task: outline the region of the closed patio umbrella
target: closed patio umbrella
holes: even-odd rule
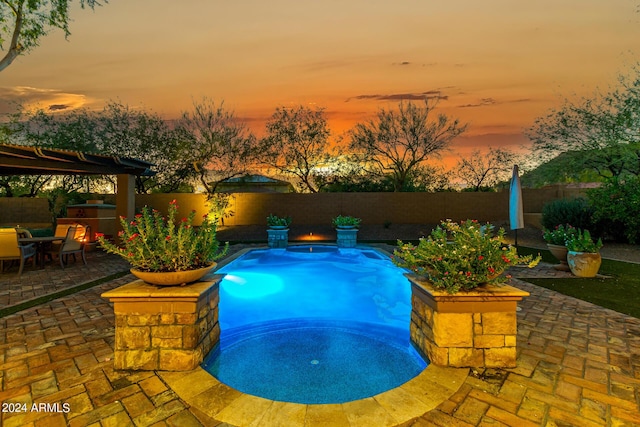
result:
[[[518,246],[517,235],[517,230],[523,228],[524,228],[523,209],[522,200],[522,193],[520,180],[518,166],[514,164],[512,178],[510,183],[509,210],[510,228],[515,231],[515,245]]]

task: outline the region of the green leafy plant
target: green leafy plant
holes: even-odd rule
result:
[[[448,220],[437,226],[427,238],[421,238],[417,246],[399,241],[391,261],[396,264],[430,280],[435,288],[445,290],[452,294],[462,290],[471,290],[483,284],[497,284],[505,282],[510,277],[501,275],[510,266],[518,264],[527,264],[530,269],[539,263],[541,256],[518,256],[516,248],[504,244],[504,229],[500,228],[494,236],[494,226],[489,224],[481,225],[475,220],[468,220],[458,223]]]
[[[195,216],[194,210],[188,216],[176,221],[178,206],[176,200],[169,202],[168,213],[166,218],[158,211],[145,206],[140,213],[136,215],[133,221],[128,222],[126,218],[120,217],[122,229],[118,234],[123,246],[116,245],[99,235],[98,240],[101,246],[106,252],[116,254],[122,257],[138,270],[152,272],[170,272],[191,270],[208,266],[214,261],[225,255],[228,249],[228,243],[221,248],[219,243],[216,239],[216,223],[211,221],[208,214],[204,216],[201,226],[195,228],[192,224]]]
[[[582,230],[578,229],[576,234],[568,237],[566,244],[568,251],[579,252],[596,253],[600,250],[603,245],[601,239],[598,239],[595,243],[592,238],[589,230]]]
[[[564,246],[569,237],[578,233],[578,229],[568,224],[566,226],[561,224],[556,226],[551,230],[544,228],[543,231],[543,238],[547,244]]]
[[[287,227],[291,224],[292,220],[293,219],[289,216],[279,217],[275,215],[271,214],[267,217],[267,225],[270,226],[283,227]]]
[[[332,219],[332,223],[334,227],[359,227],[361,223],[361,219],[349,216],[340,215]]]
[[[594,211],[594,216],[606,236],[618,241],[627,241],[632,244],[640,243],[640,177],[628,177],[623,180],[619,179],[612,179],[599,188],[588,190],[588,197]]]

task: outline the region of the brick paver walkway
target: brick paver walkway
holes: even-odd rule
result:
[[[0,309],[22,303],[30,300],[57,292],[119,272],[128,271],[131,266],[120,257],[107,254],[100,250],[86,252],[87,264],[86,266],[79,255],[75,263],[72,259],[63,270],[58,262],[46,263],[44,269],[27,264],[24,269],[22,276],[18,277],[18,264],[0,273]]]
[[[513,284],[531,293],[520,305],[518,316],[518,367],[506,370],[472,370],[460,390],[435,409],[403,426],[640,426],[640,320],[514,279]],[[0,401],[4,404],[0,419],[0,426],[84,426],[217,426],[219,422],[190,407],[154,372],[114,371],[112,364],[114,340],[114,310],[99,294],[132,280],[132,276],[128,275],[121,278],[0,319]],[[29,281],[36,283],[43,279],[56,284],[67,280],[85,282],[85,275],[51,268],[42,277],[37,270]],[[109,267],[99,267],[103,260],[95,259],[91,280],[123,268],[117,262]],[[13,286],[9,276],[1,276],[0,293]],[[20,282],[31,276],[29,270]]]

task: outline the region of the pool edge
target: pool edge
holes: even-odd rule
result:
[[[188,372],[157,372],[166,384],[178,397],[189,405],[216,420],[240,427],[258,422],[263,423],[267,422],[291,426],[326,426],[328,421],[336,421],[336,425],[358,426],[367,424],[367,419],[381,421],[386,419],[385,425],[398,425],[420,416],[432,410],[455,394],[466,380],[470,369],[441,367],[430,364],[416,377],[397,387],[371,397],[338,404],[302,404],[271,400],[243,393],[224,384],[200,367]]]

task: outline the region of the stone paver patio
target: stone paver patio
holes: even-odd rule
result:
[[[518,367],[505,370],[470,370],[462,386],[434,409],[400,425],[412,426],[640,426],[640,320],[514,279],[514,285],[532,294],[520,304],[518,316]],[[125,275],[92,288],[33,307],[0,319],[0,402],[4,403],[0,426],[208,426],[227,425],[216,419],[216,414],[190,404],[175,375],[165,373],[117,371],[113,370],[114,320],[113,308],[99,294],[133,280],[131,275]],[[0,308],[39,296],[51,289],[58,290],[126,270],[128,266],[112,256],[97,253],[90,255],[88,266],[73,264],[64,270],[50,265],[44,270],[27,269],[20,280],[14,270],[0,274]],[[287,412],[283,403],[266,401],[264,412],[246,420],[246,425],[310,425],[318,411],[310,408],[305,414]],[[346,405],[331,405],[336,418],[325,419],[324,425],[393,425],[399,423],[392,412],[387,411],[375,416],[364,407],[360,420],[346,417]],[[548,265],[536,268],[535,275],[559,274]],[[211,395],[212,402],[234,395]],[[16,412],[22,405],[26,405],[26,412]],[[33,402],[40,411],[31,411]]]

